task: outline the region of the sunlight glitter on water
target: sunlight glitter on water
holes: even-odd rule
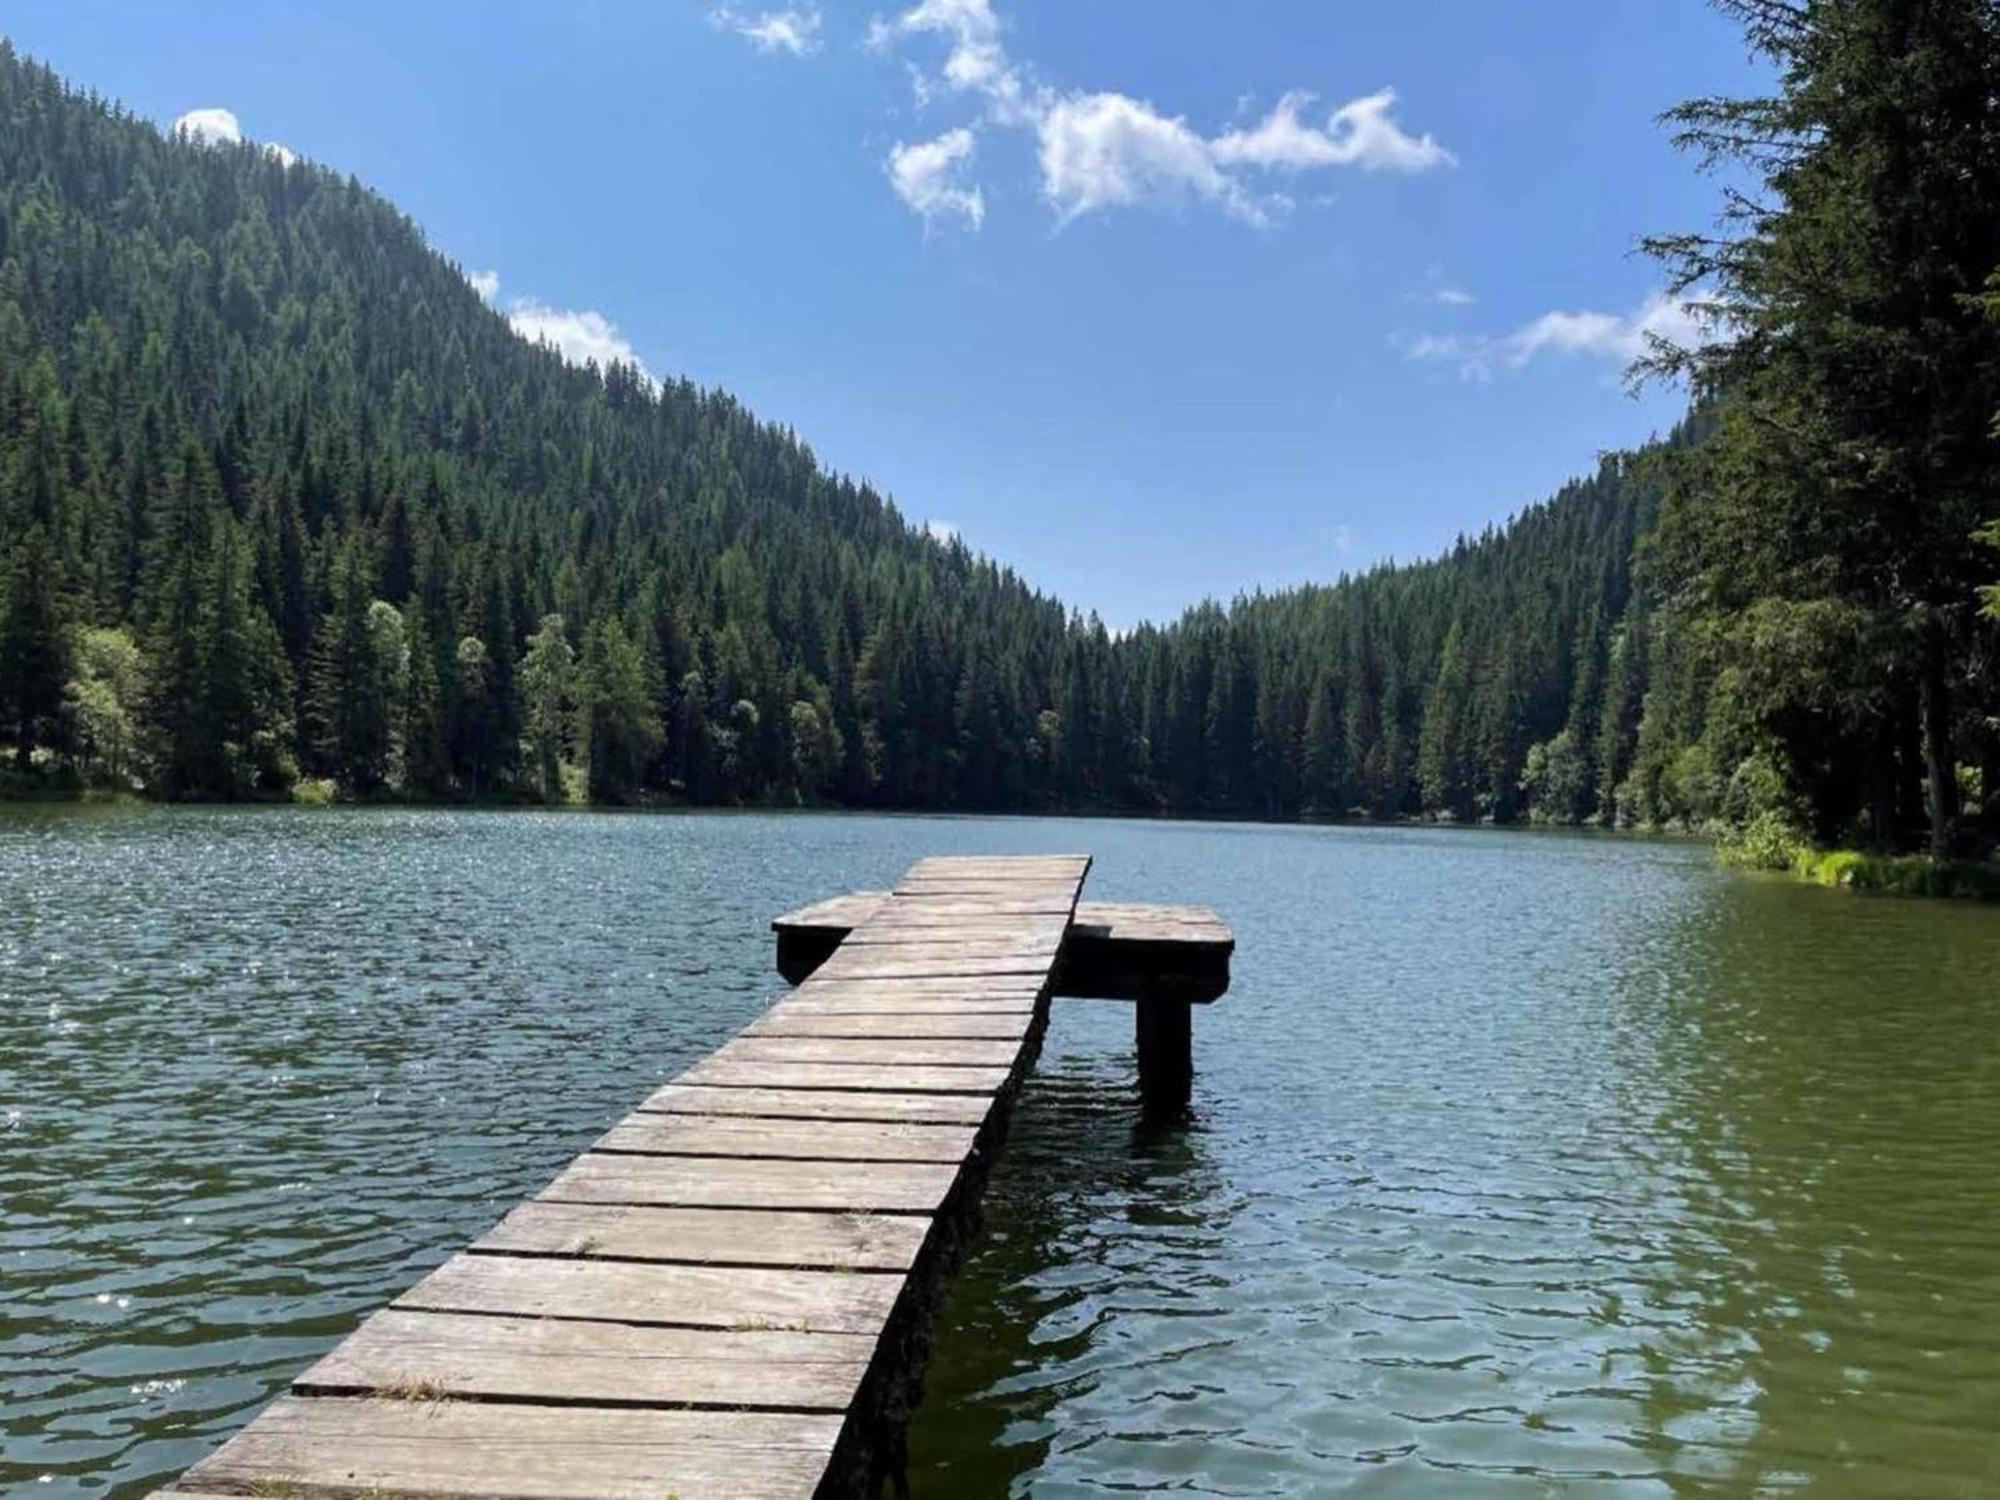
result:
[[[925,852],[1093,850],[1092,897],[1213,904],[1239,933],[1234,991],[1196,1021],[1198,1119],[1184,1131],[1142,1130],[1134,1112],[1129,1009],[1063,1001],[989,1194],[985,1229],[948,1305],[913,1446],[918,1494],[1074,1496],[1166,1489],[1230,1495],[1400,1494],[1983,1493],[2000,1487],[2000,1073],[2000,912],[1857,899],[1719,874],[1694,847],[1511,834],[904,818],[140,810],[0,810],[0,1254],[7,1267],[0,1358],[0,1478],[55,1495],[139,1496],[207,1451],[355,1322],[500,1216],[666,1075],[719,1044],[775,995],[767,919],[810,898],[885,882]]]

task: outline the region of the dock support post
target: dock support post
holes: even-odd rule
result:
[[[1190,1104],[1193,1078],[1191,1008],[1186,1000],[1141,996],[1135,1002],[1136,1047],[1142,1103],[1147,1116],[1159,1118],[1183,1115]]]

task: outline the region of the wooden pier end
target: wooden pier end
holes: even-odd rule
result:
[[[1135,1051],[1143,1109],[1151,1119],[1183,1116],[1192,1099],[1193,1067],[1191,1006],[1212,1004],[1228,990],[1234,939],[1230,930],[1211,910],[1189,906],[1079,902],[1062,946],[1052,986],[1055,995],[1134,1002]],[[823,901],[773,919],[777,968],[794,985],[808,980],[854,931],[868,922],[890,893],[865,890]]]

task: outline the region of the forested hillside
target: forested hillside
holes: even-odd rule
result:
[[[1910,738],[1828,739],[1825,766],[1794,764],[1770,731],[1771,675],[1791,671],[1656,582],[1647,540],[1698,444],[1687,432],[1646,453],[1608,457],[1593,476],[1437,560],[1218,606],[1116,637],[990,561],[921,533],[870,488],[826,472],[796,436],[684,381],[653,388],[632,369],[579,369],[520,339],[396,209],[351,179],[259,149],[178,141],[0,47],[0,732],[16,790],[130,785],[167,798],[281,795],[306,778],[353,796],[823,801],[892,807],[1043,808],[1702,825],[1796,806],[1801,777],[1846,777],[1856,743],[1886,759],[1865,783],[1906,819],[1921,819],[1923,752]],[[1961,698],[1972,797],[1993,724]],[[1816,679],[1788,711],[1809,731],[1834,712]],[[1830,798],[1803,814],[1836,833],[1864,811]]]

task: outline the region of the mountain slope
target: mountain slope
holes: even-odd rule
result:
[[[634,371],[577,369],[518,338],[399,212],[354,181],[255,147],[193,145],[79,92],[0,44],[0,731],[25,779],[138,777],[157,795],[245,796],[324,776],[356,794],[560,796],[813,799],[893,806],[1086,806],[1232,813],[1599,817],[1632,777],[1649,657],[1630,564],[1655,505],[1640,461],[1624,459],[1436,562],[1217,607],[1116,639],[987,560],[919,533],[871,489],[827,473],[794,435],[684,381],[651,390]]]

